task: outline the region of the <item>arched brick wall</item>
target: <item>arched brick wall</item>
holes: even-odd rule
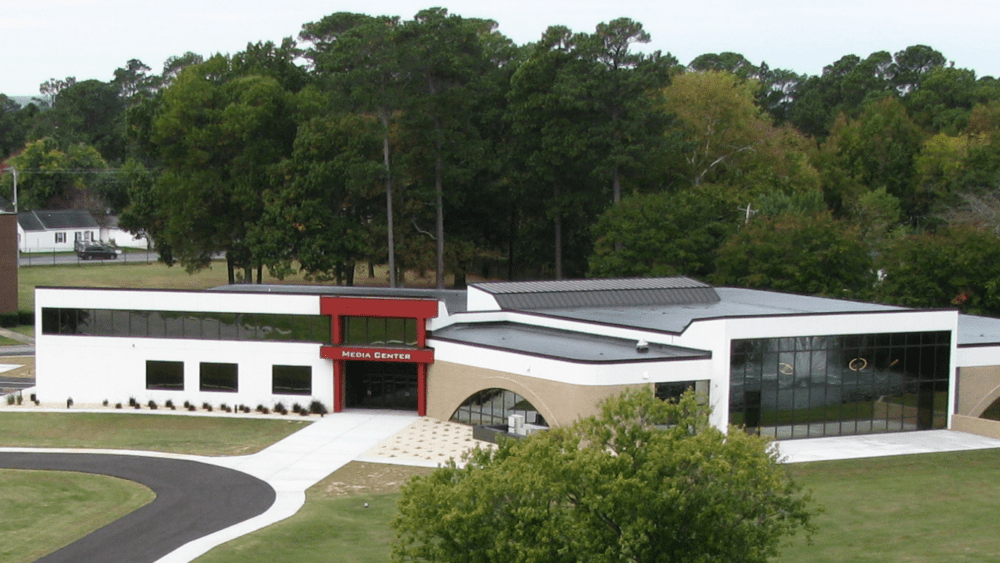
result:
[[[427,415],[442,420],[448,420],[458,407],[474,393],[491,388],[503,388],[521,395],[530,402],[552,427],[570,425],[578,419],[597,413],[597,406],[602,399],[619,394],[627,388],[648,387],[647,385],[584,386],[556,382],[493,370],[438,361],[429,366],[428,381],[428,406]]]

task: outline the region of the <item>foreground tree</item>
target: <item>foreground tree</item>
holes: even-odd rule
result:
[[[599,415],[519,441],[506,441],[495,451],[477,450],[462,469],[451,463],[428,476],[416,479],[404,488],[393,526],[399,536],[393,550],[393,561],[574,562],[693,562],[700,561],[763,562],[776,555],[782,538],[801,529],[811,532],[810,501],[790,479],[766,440],[733,429],[728,434],[708,425],[708,409],[690,392],[676,403],[659,401],[649,392],[633,391],[604,402]]]

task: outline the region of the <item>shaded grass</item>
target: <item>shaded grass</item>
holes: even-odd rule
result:
[[[814,497],[827,510],[814,520],[820,528],[810,547],[802,537],[796,537],[778,560],[784,562],[905,562],[910,563],[1000,561],[1000,524],[995,515],[1000,500],[1000,450],[969,451],[789,465],[789,470],[796,480],[813,491]]]
[[[288,420],[157,415],[127,412],[91,413],[41,413],[0,411],[0,447],[101,448],[154,451],[197,455],[216,456],[246,455],[256,452],[303,428],[309,422]]]
[[[56,550],[129,513],[152,501],[156,497],[151,490],[134,482],[106,476],[65,472],[13,470],[0,470],[0,561],[7,563],[28,563]]]

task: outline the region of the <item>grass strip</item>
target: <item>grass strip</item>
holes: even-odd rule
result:
[[[247,455],[258,451],[303,428],[308,422],[303,421],[247,418],[203,417],[138,414],[126,411],[103,413],[40,413],[0,411],[0,447],[74,448],[100,448],[149,451],[211,456]]]
[[[137,483],[107,476],[66,472],[13,470],[0,470],[0,561],[7,563],[30,563],[151,502],[156,497],[151,490]]]

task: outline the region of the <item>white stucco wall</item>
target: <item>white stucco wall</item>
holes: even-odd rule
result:
[[[294,402],[305,406],[313,399],[320,400],[329,410],[333,404],[332,361],[320,358],[320,344],[261,341],[237,341],[46,335],[39,329],[36,333],[36,384],[39,401],[62,402],[71,397],[75,403],[126,402],[132,397],[144,404],[152,399],[160,405],[169,398],[178,406],[186,400],[199,406],[203,403],[270,407],[280,399],[289,409]],[[39,288],[36,292],[36,326],[42,327],[41,309],[49,307],[301,314],[319,315],[319,301],[317,296],[241,294],[210,292],[67,289]],[[312,370],[312,395],[274,395],[271,391],[273,365],[311,366]],[[147,390],[145,384],[146,360],[184,361],[184,391]],[[238,364],[238,392],[203,392],[199,390],[199,368],[201,361]]]

